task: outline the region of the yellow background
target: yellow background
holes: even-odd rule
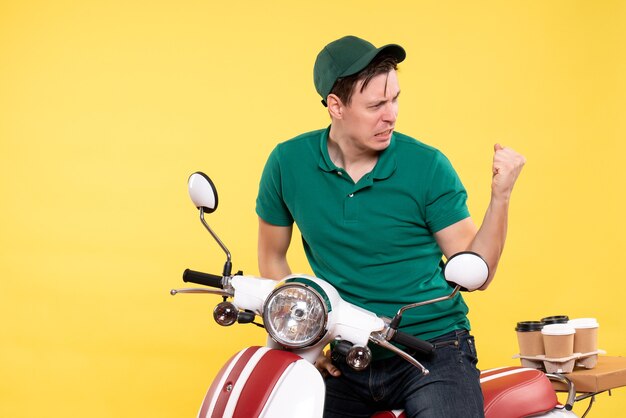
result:
[[[251,326],[217,327],[210,316],[216,297],[196,295],[168,296],[169,288],[180,286],[184,267],[219,273],[224,257],[201,226],[186,191],[187,176],[198,169],[207,172],[219,187],[220,209],[208,219],[233,253],[235,267],[256,275],[256,219],[254,201],[261,168],[275,143],[329,123],[313,87],[312,68],[316,53],[324,44],[347,33],[362,36],[376,44],[399,42],[409,53],[399,72],[402,93],[399,129],[441,149],[451,159],[470,193],[470,209],[479,223],[488,201],[493,142],[499,141],[522,152],[529,160],[513,196],[507,247],[495,282],[488,291],[467,296],[483,368],[516,363],[515,322],[557,314],[599,318],[601,348],[613,355],[626,355],[624,316],[626,230],[623,219],[626,87],[625,34],[626,2],[620,1],[354,1],[278,2],[3,0],[0,4],[0,306],[2,328],[0,350],[0,417],[73,417],[194,417],[205,391],[221,364],[238,348],[263,342],[261,331]],[[600,395],[591,417],[618,417],[626,410],[626,389],[617,389],[612,397]],[[296,235],[291,256],[293,270],[309,272]]]

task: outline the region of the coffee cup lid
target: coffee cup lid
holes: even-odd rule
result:
[[[519,332],[524,332],[541,331],[544,325],[544,323],[539,321],[521,321],[523,322],[518,322],[516,327],[515,330]]]
[[[575,330],[574,327],[568,324],[550,324],[544,326],[542,330],[542,334],[547,335],[566,335],[575,334]]]
[[[555,316],[551,316],[543,318],[540,320],[546,324],[565,323],[567,323],[569,319],[570,318],[566,315],[557,315]]]
[[[597,318],[577,318],[569,321],[568,324],[575,328],[595,328],[599,327],[599,325],[596,319]]]

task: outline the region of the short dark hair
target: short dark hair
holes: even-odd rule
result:
[[[381,74],[386,74],[393,70],[397,70],[398,60],[394,57],[390,55],[381,55],[376,57],[362,70],[355,74],[337,79],[330,92],[338,97],[345,105],[349,105],[356,86],[359,81],[363,81],[360,90],[362,92],[373,78]]]

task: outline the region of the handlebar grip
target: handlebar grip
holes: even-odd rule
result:
[[[433,353],[434,349],[434,345],[427,341],[418,338],[409,334],[405,333],[401,331],[396,331],[396,332],[391,340],[395,342],[404,346],[408,348],[413,349],[423,354],[429,354]]]
[[[222,281],[222,277],[215,275],[186,269],[183,274],[183,281],[222,289],[223,288]]]

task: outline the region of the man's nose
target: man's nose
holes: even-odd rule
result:
[[[395,122],[397,117],[397,109],[391,102],[384,107],[383,118],[384,122]]]

